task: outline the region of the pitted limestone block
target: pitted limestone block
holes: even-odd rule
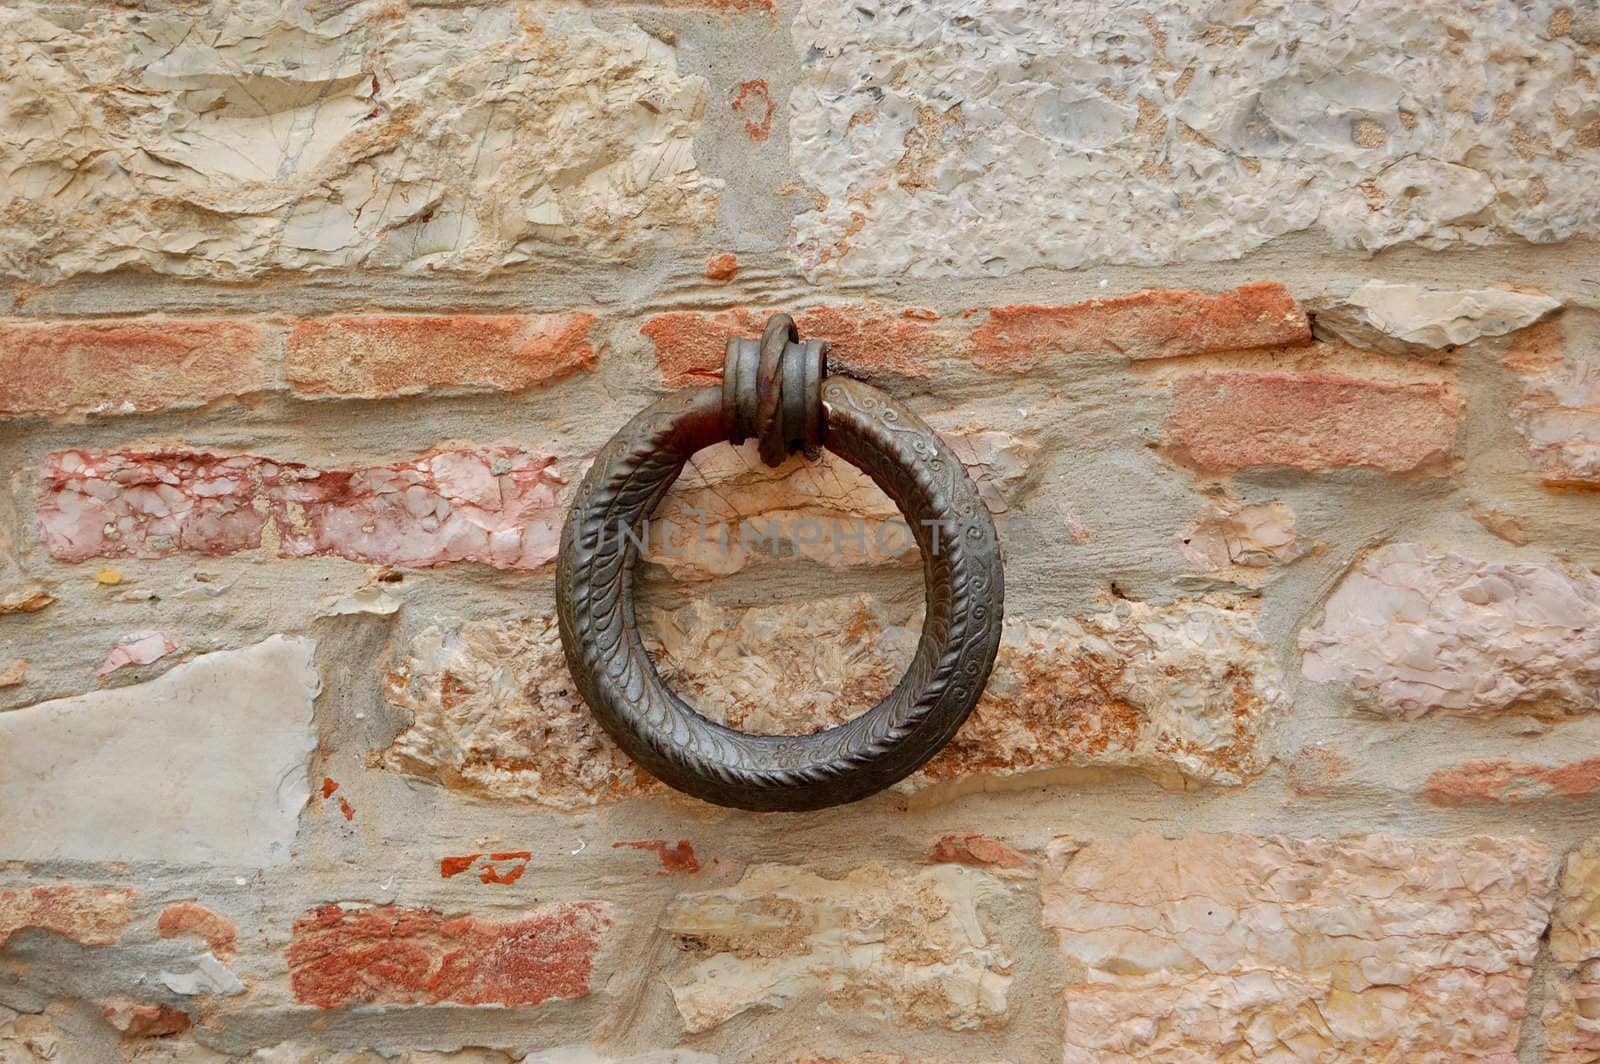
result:
[[[673,48],[626,22],[598,22],[582,5],[522,3],[484,9],[402,8],[376,0],[324,9],[248,2],[146,11],[91,4],[13,4],[0,14],[0,61],[8,72],[0,102],[0,272],[43,283],[128,266],[207,279],[329,267],[482,270],[528,261],[544,250],[576,247],[586,257],[622,258],[670,233],[690,233],[714,219],[718,186],[700,175],[691,149],[707,94],[704,79],[679,75]]]
[[[809,0],[800,6],[791,31],[803,65],[790,102],[791,158],[814,204],[794,221],[792,253],[805,270],[858,277],[1013,274],[1029,268],[1235,259],[1285,234],[1315,229],[1341,247],[1375,250],[1408,242],[1435,249],[1518,238],[1545,243],[1600,232],[1600,209],[1591,193],[1600,173],[1600,117],[1592,98],[1600,57],[1558,24],[1563,5],[1551,0],[1510,8],[1484,1],[1435,0],[1375,9],[1350,0],[1310,7],[1297,3],[1174,5],[1148,0],[1067,5],[953,0],[911,5],[883,0],[846,4]]]

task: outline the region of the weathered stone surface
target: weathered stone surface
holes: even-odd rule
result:
[[[1434,289],[1416,285],[1369,281],[1315,313],[1315,331],[1320,338],[1342,340],[1356,347],[1400,355],[1417,355],[1467,344],[1484,337],[1500,336],[1529,326],[1560,309],[1560,302],[1547,296],[1504,289]]]
[[[1545,484],[1552,487],[1592,489],[1600,485],[1600,354],[1588,349],[1565,351],[1558,333],[1537,337],[1522,350],[1514,349],[1506,361],[1507,368],[1519,376],[1523,392],[1511,411],[1512,420],[1527,445],[1530,458]],[[1529,331],[1536,334],[1553,326],[1544,326]]]
[[[1412,717],[1435,711],[1474,715],[1508,712],[1556,717],[1600,709],[1600,578],[1533,563],[1487,562],[1409,542],[1382,546],[1358,562],[1327,601],[1323,620],[1300,634],[1305,676],[1318,683],[1348,683],[1357,695],[1387,712]]]
[[[676,610],[654,610],[647,645],[660,672],[672,688],[703,715],[742,731],[769,734],[808,734],[859,716],[891,691],[913,656],[919,628],[894,623],[869,595],[854,595],[821,600],[816,603],[730,609],[697,599]]]
[[[382,755],[385,766],[428,778],[450,787],[500,798],[522,798],[559,809],[573,809],[639,794],[660,786],[622,753],[595,722],[568,675],[554,619],[468,621],[452,628],[430,627],[416,638],[405,661],[387,678],[386,695],[392,705],[411,714],[411,723]]]
[[[37,929],[65,937],[86,946],[107,946],[116,944],[131,920],[131,903],[134,892],[124,889],[78,887],[70,885],[48,885],[16,890],[0,891],[0,948],[4,948],[11,936],[23,931]],[[16,808],[8,802],[7,809]]]
[[[1516,8],[1437,0],[1374,11],[1347,0],[1309,10],[1285,0],[1252,7],[1172,7],[1150,0],[1057,7],[1009,0],[975,11],[962,0],[908,6],[883,0],[851,5],[806,0],[791,29],[803,63],[790,103],[791,160],[814,205],[794,219],[792,253],[807,270],[856,276],[1014,274],[1036,266],[1069,268],[1098,263],[1146,264],[1236,258],[1284,234],[1316,228],[1339,246],[1373,250],[1411,241],[1431,248],[1488,243],[1509,237],[1548,242],[1600,231],[1600,211],[1589,192],[1600,177],[1600,130],[1590,97],[1600,57],[1571,36],[1551,32],[1555,4]]]
[[[973,357],[982,366],[1022,373],[1037,367],[1049,353],[1115,352],[1136,361],[1305,343],[1311,338],[1306,314],[1280,283],[1264,282],[1246,285],[1232,292],[1210,293],[1182,290],[1153,290],[1066,306],[1005,306],[991,308],[984,324],[973,333]]]
[[[898,1053],[854,1053],[849,1056],[797,1056],[793,1064],[953,1064],[947,1058],[928,1056],[902,1056]],[[1001,1064],[997,1060],[988,1064]]]
[[[320,688],[310,639],[275,636],[255,646],[199,656],[146,683],[55,700],[0,715],[0,860],[167,860],[203,864],[267,865],[287,861],[301,809],[309,796],[307,764],[316,742],[311,705]]]
[[[475,1047],[451,1052],[403,1051],[397,1053],[373,1051],[330,1051],[325,1047],[309,1042],[305,1043],[284,1043],[255,1051],[248,1059],[253,1064],[507,1064],[538,1059],[539,1054],[528,1056]],[[587,1058],[577,1054],[569,1059],[560,1056],[559,1050],[551,1058],[551,1064],[591,1064]],[[608,1064],[604,1059],[596,1058],[593,1064]]]
[[[292,390],[302,396],[377,398],[468,391],[515,392],[565,376],[594,362],[596,352],[586,338],[596,319],[591,313],[567,313],[525,316],[457,315],[363,315],[310,319],[299,322],[289,336],[284,374]]]
[[[323,469],[251,455],[220,456],[196,451],[108,452],[63,451],[49,456],[37,513],[39,534],[54,557],[68,562],[123,555],[156,559],[182,552],[222,555],[257,549],[286,558],[327,555],[386,564],[425,567],[460,561],[478,562],[504,569],[535,569],[554,559],[559,543],[561,478],[550,455],[513,446],[433,452],[393,465],[348,469]]]
[[[957,782],[967,777],[1028,781],[1029,774],[1076,768],[1139,770],[1163,778],[1176,774],[1193,781],[1229,785],[1246,782],[1264,770],[1270,756],[1256,744],[1271,720],[1286,708],[1276,663],[1257,629],[1254,612],[1223,597],[1157,605],[1121,600],[1083,618],[1015,619],[1006,624],[995,669],[975,712],[945,749],[907,782],[911,787]]]
[[[1417,381],[1393,382],[1326,372],[1209,372],[1180,376],[1173,385],[1173,405],[1166,436],[1166,452],[1176,460],[1202,470],[1227,471],[1276,466],[1307,472],[1346,467],[1365,467],[1393,474],[1440,475],[1452,455],[1462,404],[1444,382]]]
[[[738,447],[715,447],[697,454],[651,517],[642,556],[682,579],[701,579],[738,572],[762,557],[802,558],[834,569],[890,564],[917,565],[920,555],[908,523],[892,502],[867,475],[843,459],[826,451],[815,461],[797,455],[773,471],[760,462],[754,442]],[[969,425],[941,437],[966,468],[991,514],[1007,513],[1027,495],[1041,447],[1034,438]]]
[[[218,400],[267,390],[268,383],[261,355],[262,329],[257,323],[244,321],[147,319],[131,321],[78,322],[0,320],[0,418],[24,415],[119,414],[199,407]]]
[[[1123,600],[1085,618],[1013,619],[1006,624],[994,672],[974,713],[943,751],[898,787],[912,792],[938,785],[1017,778],[1069,768],[1125,768],[1222,784],[1244,783],[1265,768],[1266,756],[1256,745],[1263,729],[1284,704],[1276,666],[1257,629],[1253,612],[1226,600],[1183,600],[1162,608]],[[699,601],[655,620],[658,668],[703,715],[745,730],[802,735],[853,718],[891,690],[911,658],[918,630],[889,621],[863,596],[840,596],[797,606],[730,610]],[[848,639],[819,637],[843,631]]]
[[[890,1053],[869,1052],[862,1054],[854,1054],[847,1057],[804,1055],[795,1059],[794,1064],[954,1064],[948,1058],[912,1057]],[[1002,1064],[996,1060],[987,1064]]]
[[[1548,850],[1528,840],[1479,838],[1450,840],[1355,836],[1334,840],[1201,834],[1173,840],[1146,835],[1089,842],[1056,840],[1043,887],[1044,921],[1056,934],[1070,975],[1065,994],[1065,1060],[1070,1064],[1210,1059],[1297,1061],[1515,1061],[1531,968],[1553,900],[1556,863]]]
[[[49,1016],[42,1014],[20,1014],[0,1005],[0,1060],[7,1064],[50,1064],[61,1059],[62,1042],[61,1033]]]
[[[575,1047],[532,1053],[519,1059],[521,1064],[720,1064],[717,1056],[690,1050],[659,1050],[619,1057],[598,1052],[587,1048]]]
[[[1572,798],[1589,794],[1600,788],[1600,758],[1589,758],[1564,764],[1548,766],[1515,762],[1508,759],[1481,759],[1465,761],[1433,772],[1425,783],[1423,797],[1436,805],[1453,808],[1476,802],[1518,804],[1548,798]]]
[[[447,917],[431,910],[388,906],[350,910],[331,904],[296,919],[286,957],[295,998],[298,1002],[330,1009],[358,1003],[531,1006],[552,999],[587,997],[594,958],[611,920],[608,906],[598,902],[572,902],[544,905],[520,920],[496,921],[469,915]]]
[[[720,1064],[717,1056],[690,1050],[659,1050],[620,1057],[609,1055],[585,1048],[575,1047],[532,1053],[521,1058],[520,1064]]]
[[[1547,985],[1543,1017],[1547,1064],[1588,1064],[1600,1056],[1600,840],[1590,839],[1568,855],[1560,882],[1560,896],[1549,928],[1549,945],[1556,972]]]
[[[706,1031],[749,1009],[820,1004],[835,1012],[863,1013],[900,1025],[966,1029],[998,1026],[1005,1021],[1012,960],[1004,945],[993,940],[980,915],[980,902],[1000,885],[984,873],[945,864],[913,872],[867,863],[834,880],[800,867],[762,864],[748,869],[736,885],[678,896],[664,921],[687,960],[667,977],[674,1000],[690,1032]]]
[[[1260,570],[1299,558],[1306,550],[1295,538],[1295,514],[1286,503],[1240,504],[1232,500],[1223,500],[1216,503],[1185,532],[1180,545],[1183,554],[1197,571],[1235,576],[1248,583],[1260,582]]]
[[[522,3],[486,11],[400,7],[369,1],[330,9],[287,9],[255,2],[143,12],[99,5],[12,5],[0,22],[0,62],[11,72],[0,111],[0,271],[41,282],[128,266],[194,277],[241,277],[273,269],[336,267],[479,270],[536,259],[546,249],[577,246],[585,256],[622,257],[673,232],[690,232],[713,220],[717,188],[697,171],[691,148],[705,99],[703,79],[678,75],[672,47],[623,21],[597,21],[582,5]]]

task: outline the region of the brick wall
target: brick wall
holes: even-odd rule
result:
[[[653,1064],[1190,1061],[1593,1061],[1600,1055],[1600,278],[1600,16],[1592,2],[1259,3],[710,0],[279,4],[19,2],[0,10],[0,1060]],[[553,620],[552,567],[567,496],[597,449],[636,410],[669,390],[716,381],[725,337],[754,334],[775,307],[834,344],[834,364],[909,401],[967,462],[1002,533],[1009,589],[1003,643],[988,694],[947,750],[887,794],[805,816],[737,814],[682,798],[634,767],[596,727],[567,677]],[[751,450],[705,452],[665,501],[638,606],[662,672],[706,713],[748,730],[805,731],[848,718],[893,686],[917,639],[920,575],[885,496],[840,460],[762,468]],[[707,521],[759,521],[792,551],[731,550],[701,533]]]

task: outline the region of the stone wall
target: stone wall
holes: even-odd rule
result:
[[[0,1061],[705,1064],[1600,1060],[1600,12],[1593,0],[1231,1],[543,0],[528,3],[17,0],[0,14]],[[726,336],[754,334],[775,307],[834,344],[834,367],[899,395],[943,433],[979,482],[1007,552],[1007,622],[992,684],[956,741],[912,777],[871,801],[806,815],[734,813],[680,797],[633,766],[596,727],[566,673],[553,620],[552,565],[567,497],[596,450],[636,409],[672,390],[716,381]],[[707,714],[747,730],[802,732],[849,718],[893,686],[917,639],[921,576],[882,493],[839,460],[762,468],[752,450],[704,452],[664,502],[637,607],[662,672]],[[750,547],[704,535],[707,518],[777,530]]]

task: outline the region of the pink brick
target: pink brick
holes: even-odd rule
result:
[[[896,310],[866,306],[811,307],[794,315],[802,339],[823,339],[831,342],[830,363],[835,367],[867,374],[889,373],[906,377],[926,377],[937,360],[959,356],[965,349],[966,336],[930,324],[925,311],[913,309]],[[739,308],[714,313],[670,312],[652,317],[640,331],[654,343],[656,357],[666,386],[677,387],[719,383],[729,336],[759,337],[772,311]]]
[[[53,557],[66,561],[122,556],[157,558],[185,552],[219,556],[259,548],[283,557],[334,556],[375,563],[423,567],[468,560],[506,569],[535,569],[553,559],[559,542],[561,479],[549,455],[510,446],[429,453],[394,465],[327,470],[250,455],[220,456],[196,451],[110,452],[63,451],[48,457],[37,518],[40,536]]]
[[[376,398],[449,391],[518,391],[565,376],[595,362],[595,350],[586,338],[596,319],[587,312],[534,315],[356,315],[302,320],[289,337],[285,375],[292,389],[299,395]]]
[[[1471,803],[1517,804],[1548,798],[1581,798],[1600,789],[1600,756],[1555,765],[1541,765],[1515,762],[1509,759],[1474,759],[1437,770],[1430,775],[1424,787],[1423,797],[1433,804],[1453,809]]]
[[[1227,471],[1278,465],[1306,472],[1347,467],[1367,467],[1390,473],[1442,473],[1452,453],[1461,405],[1446,385],[1438,382],[1391,382],[1320,372],[1207,372],[1178,377],[1165,447],[1174,458],[1201,469]]]
[[[546,905],[519,920],[496,921],[469,915],[447,917],[431,910],[390,906],[347,910],[333,904],[311,911],[295,922],[286,955],[296,1001],[329,1009],[358,1003],[532,1006],[548,1000],[586,997],[595,958],[611,920],[607,907],[594,901]]]
[[[222,399],[266,390],[267,382],[260,355],[261,331],[257,325],[243,321],[142,319],[94,322],[24,321],[0,320],[0,416],[130,413],[201,406]]]
[[[1508,1064],[1515,1060],[1534,960],[1555,899],[1556,855],[1525,838],[1405,838],[1381,835],[1293,838],[1226,834],[1167,839],[1148,835],[1088,841],[1058,839],[1051,847],[1042,894],[1044,925],[1057,933],[1065,977],[1063,1011],[1066,1064],[1183,1064],[1200,1060],[1439,1061]]]
[[[62,936],[84,945],[105,946],[117,943],[131,919],[132,891],[123,889],[87,888],[65,885],[51,885],[15,890],[0,891],[0,948],[4,948],[11,936],[24,930],[38,929]]]
[[[1048,353],[1114,352],[1135,360],[1168,358],[1226,351],[1301,344],[1311,340],[1307,314],[1280,283],[1261,282],[1218,293],[1183,290],[1151,290],[1064,306],[1017,305],[991,308],[986,322],[973,333],[974,361],[990,368],[1024,371],[1038,365]]]
[[[218,957],[227,957],[233,953],[237,939],[237,926],[229,919],[195,902],[185,901],[167,905],[159,917],[157,928],[161,938],[171,938],[187,934],[191,934],[203,939]]]

